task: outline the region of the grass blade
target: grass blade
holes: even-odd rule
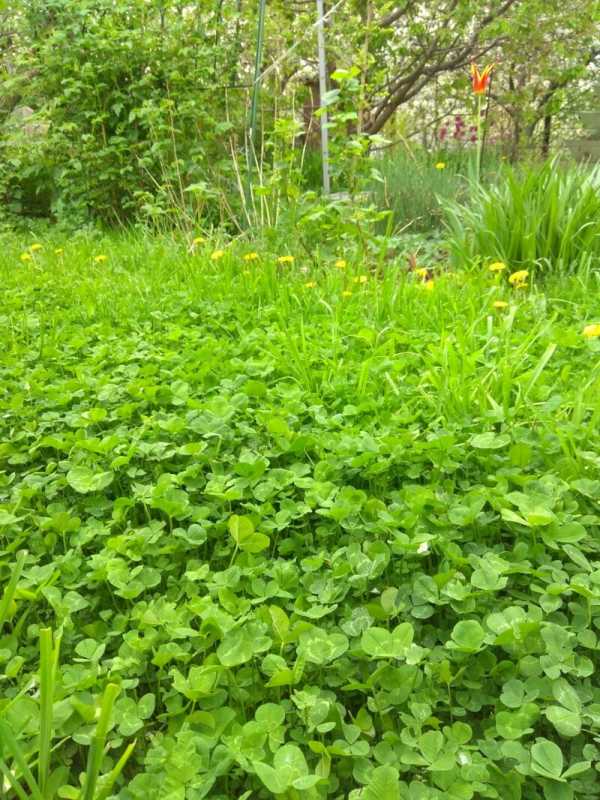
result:
[[[4,721],[0,721],[0,746],[1,751],[8,750],[12,756],[15,763],[27,784],[33,800],[44,800],[43,796],[27,763],[25,756],[12,731]]]
[[[556,343],[550,343],[547,347],[535,368],[524,394],[524,398],[525,400],[538,380],[546,366],[552,357],[557,347]]]
[[[19,800],[28,800],[28,797],[19,783],[14,776],[6,763],[0,759],[0,773],[4,775],[6,779],[13,789]]]
[[[8,616],[8,612],[15,595],[17,586],[27,554],[27,550],[22,550],[17,555],[17,559],[16,564],[0,601],[0,633]]]
[[[52,630],[48,628],[40,629],[40,724],[38,774],[38,781],[41,793],[45,795],[50,769],[50,763],[53,717],[53,707],[55,688],[55,681],[60,641],[59,636],[54,645]]]
[[[90,746],[84,784],[81,796],[82,800],[95,800],[95,792],[102,761],[107,734],[111,715],[115,700],[120,690],[116,684],[108,684],[103,697],[100,714],[95,733]]]
[[[97,795],[96,800],[105,800],[110,795],[113,785],[121,773],[133,751],[137,742],[136,739],[127,746],[127,747],[112,770],[106,775],[101,789]]]

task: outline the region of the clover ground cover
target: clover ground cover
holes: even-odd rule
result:
[[[496,272],[440,274],[431,286],[395,267],[380,275],[340,258],[317,262],[206,245],[123,237],[98,244],[84,239],[29,248],[8,239],[0,256],[3,291],[0,367],[0,574],[7,602],[0,606],[0,764],[7,798],[35,796],[26,776],[44,784],[41,797],[145,799],[338,798],[357,800],[596,797],[600,700],[596,677],[600,612],[598,340],[581,332],[596,321],[597,279],[589,275],[514,289]],[[120,689],[99,739],[98,710],[112,685]],[[92,788],[82,777],[95,746],[100,779]],[[56,670],[53,681],[40,662],[40,638]]]

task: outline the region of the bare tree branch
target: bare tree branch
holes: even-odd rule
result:
[[[438,76],[443,73],[450,72],[465,66],[471,61],[482,57],[499,45],[504,40],[500,37],[496,37],[484,45],[479,44],[482,32],[522,0],[504,0],[478,19],[463,39],[459,31],[454,35],[450,43],[442,42],[443,34],[450,29],[460,0],[451,0],[444,6],[444,12],[429,43],[419,41],[418,57],[409,59],[401,63],[401,72],[389,77],[374,93],[379,96],[372,106],[366,128],[369,133],[379,132],[398,107],[415,96]],[[380,27],[388,27],[403,20],[413,9],[414,3],[407,3],[395,9],[377,22]]]

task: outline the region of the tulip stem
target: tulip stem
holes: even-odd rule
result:
[[[476,124],[477,130],[476,163],[476,180],[479,185],[481,178],[482,143],[482,123],[481,119],[482,101],[482,95],[477,93],[477,120]]]
[[[485,96],[486,102],[485,114],[482,115],[484,94],[479,92],[477,95],[477,141],[476,166],[476,177],[477,183],[481,183],[481,172],[485,143],[490,102],[491,83],[492,77],[490,76],[487,88],[487,92]]]
[[[488,130],[488,120],[490,108],[492,83],[495,75],[491,72],[486,95],[486,102],[485,111],[483,117],[483,129],[481,147],[481,164],[483,164],[483,156],[485,148]]]

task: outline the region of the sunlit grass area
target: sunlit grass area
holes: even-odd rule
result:
[[[0,609],[2,676],[2,768],[9,797],[59,797],[366,798],[486,796],[553,796],[565,773],[582,797],[593,786],[598,694],[591,680],[597,659],[598,455],[600,322],[595,273],[547,278],[495,261],[461,269],[346,259],[343,253],[317,261],[262,245],[131,235],[28,241],[6,236],[0,255],[2,351],[0,358],[0,544],[5,593]]]

